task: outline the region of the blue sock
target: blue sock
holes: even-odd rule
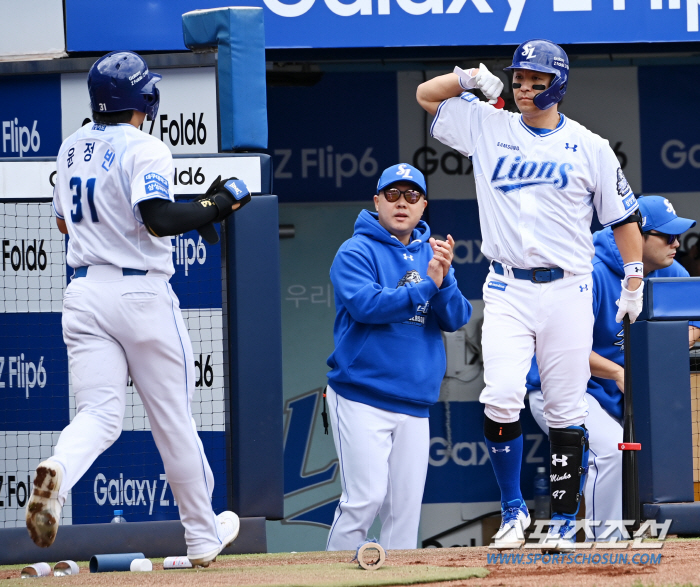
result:
[[[495,422],[486,417],[484,434],[486,443],[495,474],[501,493],[501,502],[506,503],[518,499],[522,500],[522,495],[520,487],[520,479],[523,449],[523,438],[519,421],[512,423],[503,424]]]

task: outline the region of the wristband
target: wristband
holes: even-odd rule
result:
[[[624,272],[625,276],[623,282],[623,287],[627,286],[630,278],[637,278],[644,279],[643,268],[643,264],[640,260],[639,262],[632,262],[624,264]]]
[[[643,284],[635,290],[628,290],[625,285],[623,281],[622,285],[620,298],[626,300],[640,300],[643,296]]]
[[[459,79],[459,83],[463,90],[468,90],[476,88],[476,84],[475,79],[476,75],[472,75],[468,72],[472,70],[464,71],[459,66],[455,66],[453,73],[457,75]]]

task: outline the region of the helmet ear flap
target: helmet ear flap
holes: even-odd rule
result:
[[[153,89],[153,93],[144,95],[144,99],[146,103],[145,112],[149,121],[153,121],[156,118],[159,106],[160,93],[158,88],[154,86]]]
[[[543,110],[547,110],[562,100],[566,91],[567,80],[562,78],[556,74],[549,88],[534,97],[533,102],[538,109]]]

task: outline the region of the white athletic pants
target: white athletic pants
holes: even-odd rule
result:
[[[429,444],[429,419],[387,411],[340,397],[329,386],[326,391],[334,441],[339,460],[342,493],[328,538],[327,550],[354,550],[367,538],[367,533],[378,514],[382,525],[380,543],[385,549],[416,549],[423,493],[428,466]]]
[[[68,492],[95,461],[120,435],[125,408],[127,378],[130,373],[146,410],[155,442],[162,458],[167,478],[179,508],[189,556],[208,552],[221,545],[211,504],[214,480],[195,427],[190,405],[194,388],[194,361],[190,339],[179,308],[179,302],[165,275],[123,276],[121,269],[111,266],[91,266],[86,277],[74,279],[64,293],[62,325],[68,355],[77,414],[61,434],[52,459],[61,464],[65,472],[59,497],[63,502]]]
[[[560,428],[583,424],[587,411],[585,396],[587,382],[590,376],[589,360],[592,344],[593,315],[592,308],[592,275],[566,277],[549,283],[536,284],[529,281],[500,275],[490,271],[483,288],[483,298],[485,303],[482,342],[485,387],[479,401],[485,405],[485,414],[493,421],[504,423],[517,421],[524,406],[525,383],[533,355],[536,351],[544,396],[545,408],[550,426]]]
[[[597,541],[607,530],[606,520],[622,520],[622,453],[618,448],[618,444],[623,441],[623,429],[621,424],[603,409],[593,396],[586,394],[589,413],[585,420],[585,425],[589,432],[589,471],[584,491],[586,512],[585,519],[601,521],[600,526],[591,528]],[[549,430],[546,422],[542,392],[531,392],[528,398],[533,416],[542,429],[548,434]],[[611,536],[621,538],[619,531],[615,531]]]

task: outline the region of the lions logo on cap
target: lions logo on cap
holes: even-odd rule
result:
[[[398,171],[397,169],[396,175],[401,176],[406,179],[413,179],[413,176],[411,176],[411,171],[406,165],[402,164],[398,166]]]
[[[671,213],[677,216],[677,214],[673,206],[669,201],[668,199],[664,199],[664,203],[666,206],[666,208],[667,212]]]

